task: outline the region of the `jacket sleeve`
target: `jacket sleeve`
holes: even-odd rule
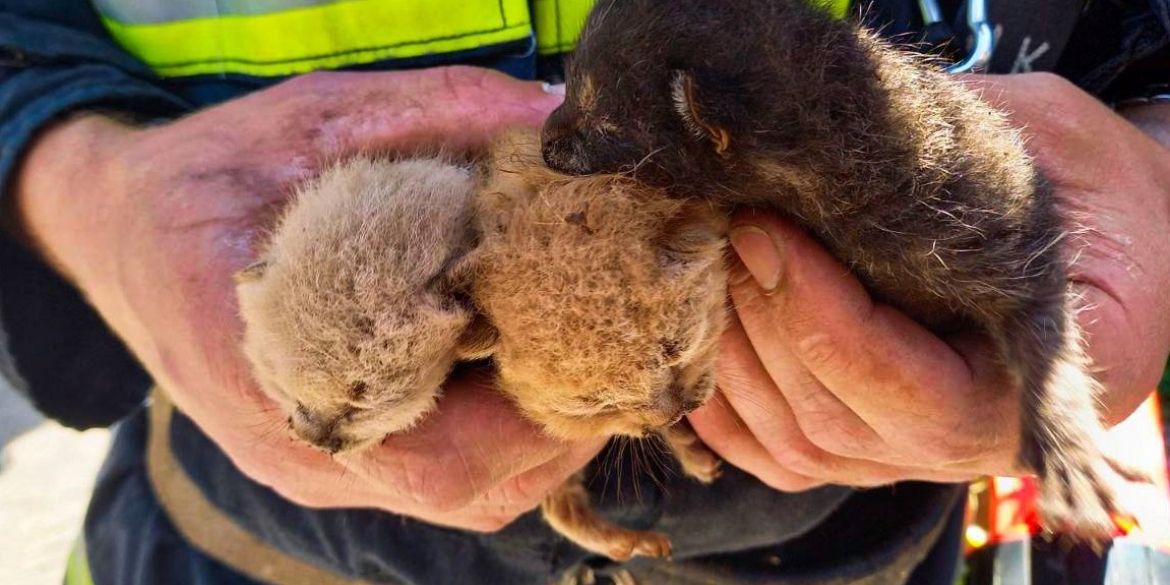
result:
[[[163,118],[178,115],[190,108],[183,101],[154,84],[149,69],[117,47],[107,34],[90,4],[84,0],[0,0],[0,196],[7,196],[22,155],[39,130],[72,111],[94,108],[122,112],[135,118]],[[143,369],[78,292],[27,251],[7,237],[0,237],[0,375],[48,416],[75,428],[110,425],[142,401],[150,382]]]

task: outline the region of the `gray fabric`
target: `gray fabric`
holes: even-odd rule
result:
[[[201,18],[212,18],[222,16],[249,16],[267,14],[292,9],[342,3],[348,0],[93,0],[94,4],[103,15],[125,24],[154,24]]]

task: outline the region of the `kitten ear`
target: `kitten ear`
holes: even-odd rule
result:
[[[432,286],[442,295],[466,295],[471,289],[477,268],[477,256],[474,250],[466,253],[448,258],[437,275],[432,278]]]
[[[675,111],[691,134],[698,138],[705,138],[711,141],[714,146],[716,154],[723,158],[729,157],[730,135],[726,129],[710,122],[709,117],[705,115],[698,88],[692,73],[681,70],[673,70],[670,83],[671,97]]]
[[[434,278],[434,285],[438,293],[452,302],[459,302],[469,309],[473,303],[468,299],[478,265],[478,255],[473,251],[460,257],[450,260],[439,275]],[[461,361],[474,361],[488,358],[494,354],[499,344],[499,333],[485,316],[477,312],[456,341],[455,348],[456,358]]]
[[[500,340],[498,331],[483,314],[477,314],[461,335],[456,344],[456,357],[461,361],[474,361],[488,358],[496,352]]]
[[[728,226],[727,217],[711,202],[698,200],[687,200],[677,214],[667,223],[657,239],[660,252],[660,260],[664,266],[683,264],[689,264],[701,258],[719,258],[717,254],[707,254],[713,250],[724,248]]]
[[[249,284],[254,283],[262,279],[269,265],[269,260],[265,259],[260,259],[234,274],[233,278],[237,284]]]

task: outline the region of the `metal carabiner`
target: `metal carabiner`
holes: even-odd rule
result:
[[[945,70],[950,73],[963,73],[981,71],[990,63],[995,43],[994,32],[987,15],[987,8],[988,0],[967,0],[966,22],[973,40],[972,47],[967,56],[963,61],[949,67]],[[925,25],[929,26],[943,21],[942,12],[936,0],[919,0],[919,5]]]

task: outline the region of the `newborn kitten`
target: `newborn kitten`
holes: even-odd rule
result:
[[[471,327],[476,313],[453,297],[456,264],[474,247],[475,236],[471,221],[471,203],[478,181],[470,169],[427,157],[394,162],[357,158],[331,168],[299,191],[261,254],[261,260],[237,275],[240,309],[245,325],[244,349],[262,389],[288,413],[291,430],[303,440],[330,453],[359,450],[383,439],[387,434],[408,429],[434,408],[440,389],[457,360],[483,356]]]
[[[476,200],[474,217],[483,241],[473,254],[472,300],[499,332],[494,353],[499,389],[512,398],[523,413],[555,437],[570,440],[618,435],[640,437],[655,433],[662,436],[688,474],[706,483],[718,476],[719,460],[699,441],[682,417],[707,401],[714,389],[713,370],[726,313],[725,216],[708,203],[667,198],[665,193],[620,176],[570,177],[547,170],[540,161],[538,136],[519,133],[490,161],[494,171]],[[579,477],[549,496],[542,509],[552,525],[584,548],[622,561],[636,555],[669,556],[669,542],[659,534],[622,529],[594,515]]]
[[[727,209],[763,206],[799,221],[860,278],[877,301],[894,305],[937,333],[972,327],[985,331],[998,347],[1003,362],[1022,387],[1022,441],[1020,459],[1041,477],[1040,512],[1049,528],[1092,540],[1107,539],[1115,528],[1110,514],[1118,512],[1113,484],[1137,477],[1102,455],[1097,440],[1104,431],[1093,404],[1099,388],[1090,375],[1074,313],[1061,242],[1065,235],[1053,194],[1031,162],[1005,116],[920,58],[893,49],[870,33],[798,0],[602,0],[594,8],[568,69],[566,102],[546,121],[542,151],[549,166],[572,174],[625,173],[680,198],[702,198]]]

